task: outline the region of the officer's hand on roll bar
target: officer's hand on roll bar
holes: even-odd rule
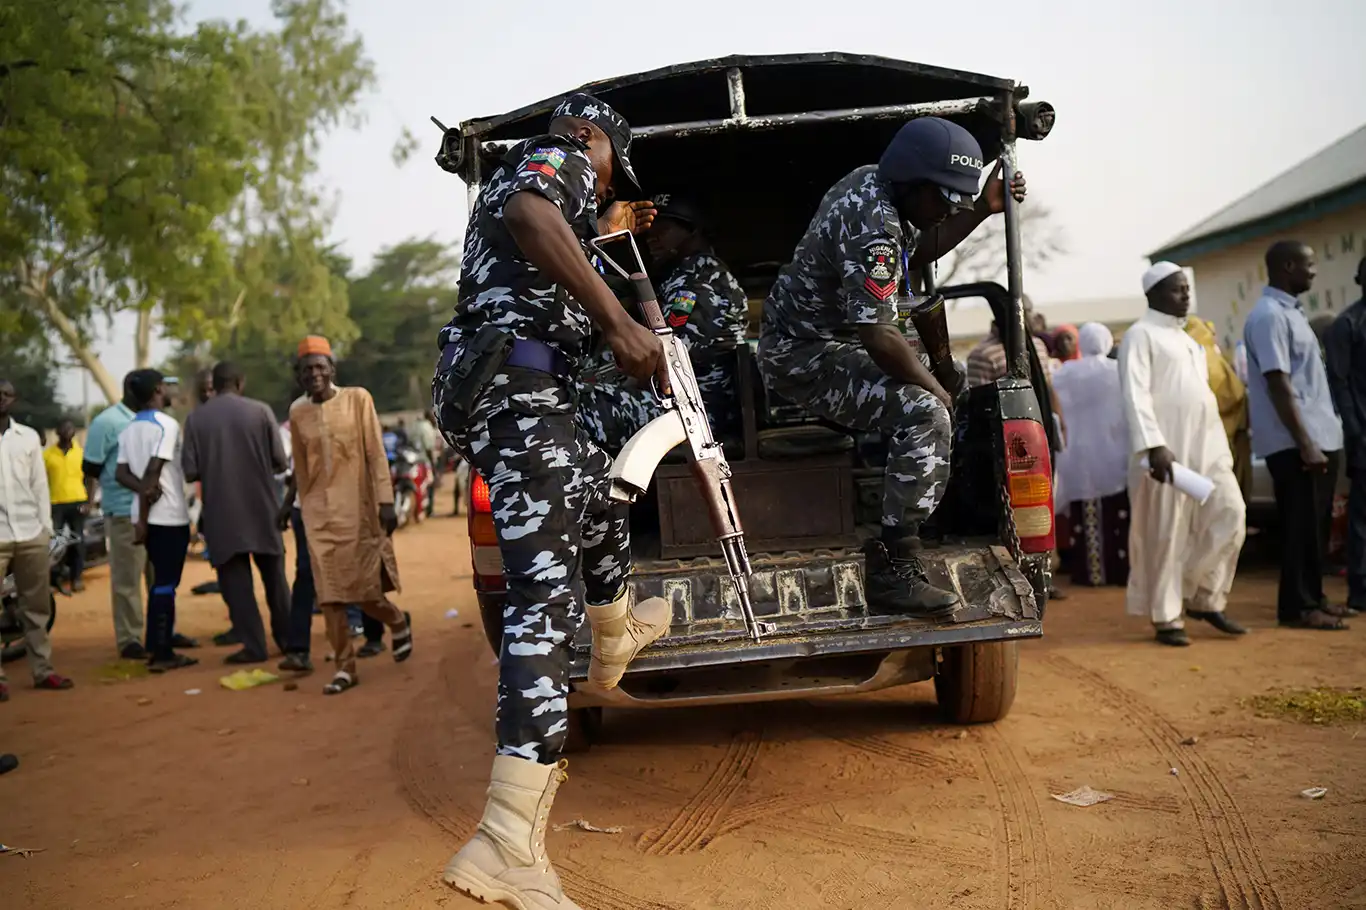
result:
[[[1005,207],[1005,186],[1002,173],[1003,169],[1003,162],[998,161],[981,194],[981,199],[990,214],[998,214],[1003,212]],[[1022,203],[1027,195],[1027,185],[1026,180],[1022,172],[1016,171],[1010,182],[1010,191],[1016,202]]]

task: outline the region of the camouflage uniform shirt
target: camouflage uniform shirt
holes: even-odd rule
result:
[[[592,325],[584,307],[523,256],[504,221],[504,205],[517,192],[530,191],[554,203],[582,243],[597,234],[597,205],[594,170],[582,142],[567,136],[543,136],[520,143],[509,150],[486,183],[472,211],[462,257],[459,298],[455,316],[440,332],[439,345],[444,346],[454,335],[471,333],[486,323],[501,326],[514,338],[546,341],[571,358],[584,354]]]
[[[672,269],[660,288],[659,297],[663,314],[670,327],[687,340],[694,350],[703,351],[715,345],[733,346],[743,342],[748,321],[746,295],[725,264],[709,249],[683,257]]]
[[[856,169],[828,190],[790,263],[782,268],[763,310],[763,332],[803,340],[852,340],[860,324],[895,324],[899,321],[904,265],[918,242],[918,232],[898,216],[889,186],[877,178],[875,164]],[[914,330],[906,327],[907,337],[914,338]]]

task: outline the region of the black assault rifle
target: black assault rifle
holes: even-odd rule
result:
[[[675,447],[686,442],[688,463],[708,508],[711,523],[723,553],[749,635],[756,642],[776,629],[773,623],[759,621],[754,615],[748,585],[751,568],[730,481],[732,474],[720,443],[714,440],[685,343],[678,339],[665,321],[631,232],[626,229],[594,238],[588,243],[606,265],[631,282],[647,327],[658,336],[664,348],[671,394],[664,394],[652,377],[650,386],[666,411],[637,432],[626,444],[613,462],[611,498],[630,503],[644,493],[661,459]],[[633,271],[625,270],[602,249],[606,243],[620,240],[629,242]]]

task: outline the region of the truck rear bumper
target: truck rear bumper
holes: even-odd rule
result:
[[[618,690],[606,692],[577,691],[570,700],[578,706],[692,704],[807,696],[817,693],[869,691],[933,676],[933,648],[979,642],[1041,637],[1041,611],[1033,588],[1003,547],[965,542],[925,550],[926,573],[936,584],[957,590],[964,604],[950,619],[933,622],[871,612],[864,597],[862,556],[855,550],[765,556],[755,561],[751,590],[756,615],[775,624],[778,630],[757,643],[748,638],[729,579],[716,559],[646,561],[637,566],[631,581],[636,599],[661,596],[672,604],[673,620],[671,631],[636,658]],[[570,678],[579,690],[587,677],[592,635],[586,623],[575,639]],[[502,619],[502,592],[479,592],[484,617]],[[916,651],[922,655],[914,660],[904,653]]]

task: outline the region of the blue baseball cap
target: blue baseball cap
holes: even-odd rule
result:
[[[980,189],[981,174],[984,164],[980,145],[966,129],[953,122],[940,118],[926,117],[910,121],[899,130],[887,147],[878,164],[878,177],[893,184],[927,182],[939,186],[950,206],[969,209]]]

